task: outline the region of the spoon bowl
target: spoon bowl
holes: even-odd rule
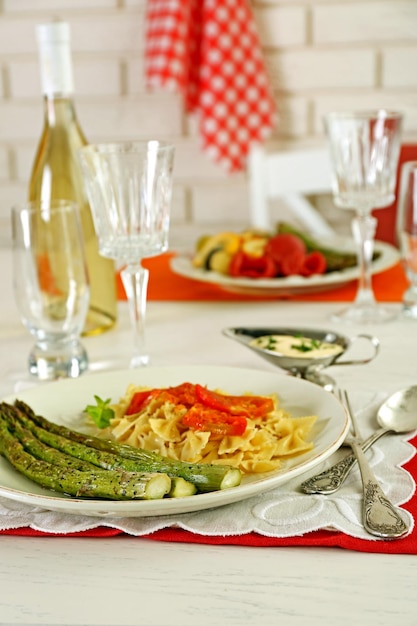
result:
[[[391,395],[380,407],[377,414],[377,420],[379,425],[384,429],[398,433],[410,432],[417,429],[417,385],[415,385],[398,391]]]

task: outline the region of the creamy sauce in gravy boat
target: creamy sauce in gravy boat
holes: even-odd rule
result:
[[[310,328],[278,327],[239,327],[224,329],[223,334],[250,349],[266,360],[295,376],[309,380],[330,390],[334,388],[335,384],[333,379],[322,373],[323,368],[336,365],[358,365],[367,363],[373,360],[378,353],[380,342],[374,335],[360,334],[350,338],[337,332]],[[352,344],[360,340],[366,342],[370,345],[372,352],[367,356],[349,360],[341,358]]]

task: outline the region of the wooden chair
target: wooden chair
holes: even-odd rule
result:
[[[313,234],[326,236],[333,235],[334,231],[317,210],[305,196],[310,194],[331,193],[331,179],[330,158],[328,148],[319,148],[273,151],[268,151],[259,145],[253,147],[249,156],[248,164],[250,203],[250,220],[253,227],[269,230],[273,226],[270,213],[271,200],[281,198],[306,229]]]

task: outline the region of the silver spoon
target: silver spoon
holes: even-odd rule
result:
[[[377,412],[377,420],[381,428],[363,442],[361,447],[364,452],[370,448],[378,439],[389,433],[401,433],[410,432],[417,429],[417,385],[396,392],[383,403]],[[301,484],[301,489],[306,493],[311,493],[329,494],[333,493],[342,486],[357,460],[353,453],[345,457],[328,469],[308,479]]]

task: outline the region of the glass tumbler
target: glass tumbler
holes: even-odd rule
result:
[[[402,308],[402,313],[407,317],[417,319],[417,161],[405,162],[401,169],[398,203],[397,218],[397,234],[401,255],[402,261],[409,284],[408,288],[403,295]]]
[[[77,377],[88,368],[88,359],[86,351],[80,341],[80,335],[87,315],[89,300],[89,285],[80,219],[77,205],[68,200],[46,203],[27,203],[12,207],[13,259],[13,286],[17,305],[23,324],[36,340],[27,360],[30,374],[41,380],[51,380],[63,377]]]

